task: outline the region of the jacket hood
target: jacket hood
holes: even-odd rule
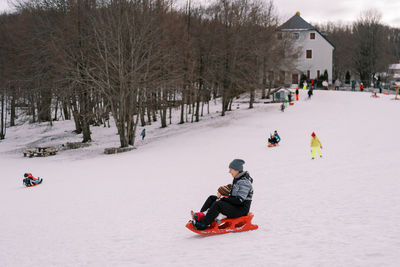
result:
[[[253,183],[253,179],[249,174],[247,171],[245,171],[240,173],[234,178],[234,182],[242,179],[246,179],[250,181],[252,183]]]

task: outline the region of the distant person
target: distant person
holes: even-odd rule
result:
[[[268,138],[268,147],[273,147],[278,146],[279,143],[281,139],[276,130],[272,136],[270,133],[270,138]]]
[[[379,93],[382,94],[382,85],[380,82],[378,85]]]
[[[278,140],[277,139],[274,135],[270,134],[270,138],[268,138],[268,145],[269,147],[274,146],[276,146],[278,144]]]
[[[315,159],[315,152],[317,151],[320,157],[322,157],[322,153],[321,153],[320,149],[322,149],[322,145],[320,141],[317,137],[315,133],[313,132],[311,136],[312,136],[311,143],[311,147],[312,159]]]
[[[362,82],[360,84],[360,91],[362,92],[364,90],[364,86]]]
[[[305,82],[304,80],[303,85],[303,90],[306,90],[308,85],[306,80]]]
[[[143,141],[146,135],[146,131],[145,128],[144,128],[141,133],[140,135],[141,135],[142,139]]]
[[[289,98],[287,94],[284,99],[284,101],[285,109],[289,104]]]
[[[356,83],[355,79],[354,81],[353,79],[351,83],[352,91],[355,91]]]
[[[325,79],[322,83],[322,87],[323,86],[325,90],[328,90],[328,85],[329,85],[327,81]]]
[[[290,104],[292,101],[292,92],[289,92],[288,96],[288,100]]]
[[[43,181],[42,180],[39,176],[38,178],[34,177],[31,173],[25,173],[24,175],[23,184],[28,187],[34,186],[39,184]]]
[[[315,82],[313,78],[311,81],[311,88],[314,89],[314,84]]]
[[[295,92],[296,96],[296,101],[300,100],[299,99],[299,91],[297,87]]]
[[[285,108],[285,104],[283,102],[280,107],[281,108],[281,112],[284,112]]]
[[[335,82],[335,90],[340,90],[341,83],[339,79],[338,78]]]
[[[308,91],[308,98],[311,99],[311,97],[313,94],[313,90],[311,87]]]

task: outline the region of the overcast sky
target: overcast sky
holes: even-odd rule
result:
[[[359,16],[361,12],[369,9],[374,8],[380,11],[382,15],[382,22],[391,26],[400,27],[400,0],[328,0],[330,1],[322,0],[305,0],[301,1],[285,0],[275,0],[274,3],[278,11],[279,16],[285,19],[287,19],[294,15],[299,10],[302,18],[311,23],[321,23],[330,21],[335,22],[340,21],[347,23],[355,21]]]
[[[305,0],[301,1],[289,0],[275,0],[274,3],[277,9],[279,16],[284,20],[288,19],[296,13],[296,11],[300,11],[303,18],[310,23],[323,23],[329,21],[335,22],[340,21],[346,23],[355,21],[361,12],[367,9],[376,8],[382,13],[382,22],[391,26],[400,27],[400,0],[321,0]],[[10,11],[11,9],[8,4],[8,0],[0,0],[0,12],[5,11]],[[199,0],[197,1],[207,2],[207,0]]]

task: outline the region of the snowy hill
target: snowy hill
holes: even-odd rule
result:
[[[65,152],[46,158],[23,158],[19,150],[34,140],[70,138],[65,125],[44,131],[32,126],[15,127],[8,132],[9,139],[0,143],[0,160],[1,176],[0,199],[1,203],[0,266],[265,266],[399,266],[400,262],[400,187],[399,176],[400,144],[399,103],[384,95],[377,99],[371,98],[369,93],[314,91],[314,98],[306,101],[303,92],[301,99],[283,113],[279,111],[278,104],[258,104],[254,110],[237,109],[224,118],[210,118],[193,127],[170,129],[131,152],[111,156],[101,154],[101,147],[97,147]],[[254,196],[251,210],[255,215],[253,222],[259,225],[259,230],[209,237],[198,236],[184,228],[191,209],[199,209],[208,195],[215,194],[218,187],[232,182],[228,170],[228,164],[234,157],[246,160],[245,168],[254,179]],[[311,160],[310,147],[310,135],[314,130],[324,146],[322,159]],[[28,171],[45,179],[42,185],[32,188],[24,188],[21,183],[23,173]],[[283,140],[278,148],[267,148],[265,144],[267,135],[277,129]],[[106,140],[116,133],[106,129],[97,135],[99,140]]]

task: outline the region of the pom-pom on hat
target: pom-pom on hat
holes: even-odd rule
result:
[[[222,195],[226,196],[230,194],[232,186],[232,184],[227,184],[229,185],[219,187],[218,190],[218,192]]]
[[[236,170],[240,172],[243,171],[243,165],[245,162],[244,160],[240,159],[235,159],[229,164],[229,168],[232,169]]]
[[[315,137],[316,135],[313,131],[311,135],[313,137]]]

